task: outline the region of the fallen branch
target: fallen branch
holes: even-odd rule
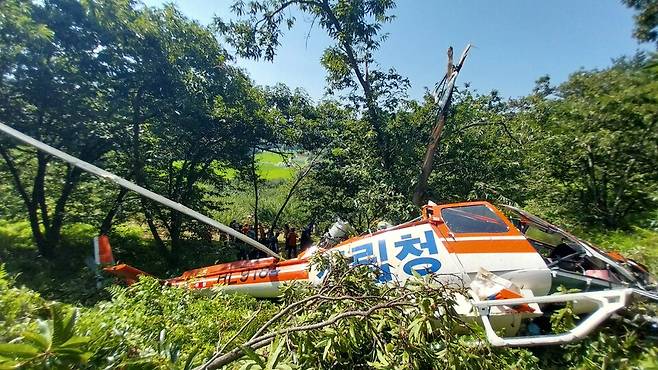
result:
[[[249,341],[227,353],[218,357],[214,356],[207,362],[197,369],[217,369],[230,363],[244,356],[245,352],[243,348],[247,347],[253,351],[257,350],[268,345],[278,336],[301,331],[308,331],[320,329],[337,323],[342,320],[353,317],[368,317],[380,310],[394,308],[398,307],[413,306],[414,304],[410,302],[398,302],[402,297],[392,301],[376,305],[367,310],[362,310],[348,311],[334,316],[324,321],[318,323],[293,327],[279,330]]]
[[[219,349],[218,349],[217,353],[222,353],[226,348],[229,345],[251,324],[255,319],[261,311],[260,307],[243,326]]]

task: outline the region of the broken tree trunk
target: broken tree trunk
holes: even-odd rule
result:
[[[445,124],[447,112],[452,97],[452,93],[456,79],[470,49],[472,45],[468,44],[463,52],[457,65],[453,65],[453,50],[451,46],[447,53],[448,57],[447,70],[446,74],[444,78],[445,86],[443,90],[435,96],[438,106],[438,119],[432,131],[430,139],[423,160],[418,180],[413,195],[413,203],[420,207],[424,204],[427,192],[428,180],[432,170],[434,158]]]
[[[258,217],[259,197],[259,190],[258,186],[259,176],[257,172],[256,163],[256,156],[255,158],[256,150],[255,146],[252,150],[251,165],[251,177],[254,189],[254,201],[255,199],[253,216],[254,218],[254,227],[255,239],[258,240],[259,236],[259,221]]]

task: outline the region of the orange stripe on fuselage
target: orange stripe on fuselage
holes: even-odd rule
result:
[[[307,263],[307,259],[291,259],[282,261],[272,257],[255,260],[250,260],[233,262],[215,265],[203,268],[195,269],[184,272],[180,277],[174,278],[184,280],[199,277],[215,275],[230,272],[239,272],[247,270],[260,269],[271,267],[280,267],[293,265]]]
[[[308,259],[293,259],[282,261],[272,258],[263,258],[263,259],[248,261],[240,261],[216,265],[198,269],[187,271],[180,276],[167,280],[167,283],[171,285],[181,285],[188,286],[192,288],[206,288],[217,284],[230,285],[235,285],[292,280],[300,280],[308,278]]]
[[[269,283],[287,281],[304,280],[308,279],[308,272],[305,268],[302,270],[284,271],[280,271],[276,269],[265,269],[245,270],[239,273],[228,273],[215,276],[208,276],[183,280],[169,281],[170,284],[176,286],[186,286],[190,288],[209,288],[213,286],[221,286],[244,285],[263,283]]]
[[[526,240],[493,240],[461,241],[455,241],[445,240],[443,241],[449,253],[456,253],[460,254],[467,253],[538,253]]]
[[[512,240],[504,239],[510,237],[518,237],[523,235],[504,235],[496,236],[489,234],[483,237],[491,237],[492,240],[460,240],[459,235],[454,239],[448,238],[444,238],[436,225],[432,223],[431,225],[434,232],[449,253],[456,253],[460,254],[471,253],[538,253],[526,239]],[[474,234],[467,234],[470,236],[476,235]],[[500,239],[495,238],[500,237]]]

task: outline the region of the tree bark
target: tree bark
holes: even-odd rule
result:
[[[209,160],[199,168],[201,152],[191,156],[189,161],[185,163],[176,180],[176,184],[173,188],[175,193],[170,194],[171,198],[176,200],[180,203],[187,206],[194,189],[196,183],[210,167],[212,161]],[[170,221],[167,227],[171,240],[171,246],[172,258],[176,261],[180,257],[183,245],[182,240],[183,227],[185,219],[183,214],[177,211],[172,210],[170,213]],[[166,223],[166,220],[161,220]],[[161,213],[159,216],[163,216]]]
[[[457,65],[453,65],[453,50],[451,46],[447,52],[447,70],[444,79],[446,83],[446,90],[444,91],[445,101],[442,96],[439,102],[439,117],[432,131],[430,141],[427,147],[421,167],[420,174],[413,195],[413,203],[421,208],[426,200],[428,180],[432,170],[434,158],[437,149],[441,138],[446,119],[447,112],[452,98],[452,92],[455,80],[459,71],[462,67],[471,45],[469,43],[463,52]]]
[[[56,202],[52,217],[52,221],[46,234],[46,243],[48,243],[53,250],[59,243],[61,239],[61,231],[66,213],[66,205],[70,197],[78,183],[81,173],[80,169],[72,166],[68,166],[67,176],[58,200]]]
[[[254,197],[255,201],[254,210],[254,230],[257,240],[258,238],[258,227],[259,223],[258,216],[259,192],[258,185],[258,175],[256,171],[256,159],[255,155],[257,150],[254,148],[252,149],[251,172],[252,181],[254,189]]]
[[[415,190],[413,196],[413,203],[419,207],[425,204],[426,196],[429,177],[433,168],[434,156],[438,147],[445,123],[446,117],[444,113],[441,113],[437,123],[432,132],[430,142],[427,147],[421,168],[421,173]]]
[[[8,168],[11,175],[14,186],[22,199],[28,213],[28,218],[30,225],[33,238],[39,252],[39,254],[47,258],[50,258],[54,256],[54,250],[48,245],[42,232],[36,204],[28,194],[24,185],[20,178],[20,174],[13,160],[6,149],[0,145],[0,153]]]
[[[132,149],[133,171],[135,178],[135,183],[140,186],[144,187],[146,183],[144,173],[143,162],[141,158],[140,141],[140,130],[141,122],[138,118],[138,107],[136,107],[136,102],[133,105],[133,110],[134,116],[132,126]],[[141,197],[140,201],[142,206],[143,212],[149,229],[152,235],[158,249],[169,265],[173,263],[171,255],[160,235],[152,214],[149,208],[149,202],[146,197]]]
[[[170,211],[171,217],[171,221],[169,231],[171,242],[171,260],[176,261],[180,258],[180,254],[182,249],[181,241],[182,227],[182,215],[176,211]]]
[[[36,152],[37,160],[37,173],[36,173],[33,185],[32,199],[35,204],[34,206],[39,207],[42,221],[46,233],[50,232],[49,231],[50,222],[48,214],[48,209],[45,197],[45,180],[47,164],[46,156],[42,152],[38,151]]]
[[[111,230],[114,218],[118,212],[123,201],[128,192],[126,188],[121,187],[117,196],[111,207],[106,215],[103,220],[99,229],[99,234],[103,235],[107,235]]]
[[[153,218],[152,214],[148,208],[148,204],[143,197],[141,202],[143,210],[147,224],[156,244],[156,246],[160,252],[167,262],[167,263],[172,264],[172,259],[170,253],[161,237],[160,238],[159,232]]]
[[[390,170],[391,162],[387,148],[387,143],[381,127],[379,108],[376,103],[372,88],[368,80],[368,76],[363,74],[360,68],[353,48],[348,39],[339,37],[339,42],[347,56],[348,62],[364,92],[369,119],[376,136],[376,140],[378,145],[378,149],[384,170]],[[331,24],[338,35],[344,35],[343,28],[335,14],[333,12],[327,0],[323,0],[321,7],[329,19]]]

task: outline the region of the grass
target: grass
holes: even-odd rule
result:
[[[38,292],[46,299],[57,300],[73,304],[90,305],[107,298],[106,291],[96,289],[96,276],[93,258],[92,240],[97,234],[97,228],[89,224],[77,223],[66,225],[62,231],[62,241],[53,260],[40,257],[32,240],[29,224],[25,221],[12,222],[0,220],[0,263],[4,263],[7,272],[16,277],[17,284]],[[220,242],[186,241],[176,269],[169,267],[159,252],[145,227],[134,223],[116,225],[110,236],[115,261],[127,263],[161,278],[174,276],[190,268],[234,260],[237,258],[237,250],[231,245]]]
[[[276,153],[266,152],[257,153],[258,168],[258,172],[261,177],[262,178],[267,181],[273,181],[288,180],[294,177],[296,170],[295,168],[288,165],[285,160],[284,156]],[[294,153],[292,157],[289,161],[302,167],[306,161],[306,157],[298,153]]]
[[[100,299],[102,295],[95,288],[95,279],[93,271],[87,267],[86,259],[92,255],[91,242],[96,230],[92,225],[80,224],[71,224],[62,229],[62,244],[54,258],[49,260],[39,256],[32,240],[29,224],[25,221],[9,222],[0,220],[0,260],[5,264],[7,272],[16,276],[17,283],[39,292],[47,299],[55,299],[73,303],[87,303]]]
[[[294,177],[297,168],[288,165],[283,155],[269,152],[261,152],[256,154],[257,162],[257,172],[262,179],[269,182],[278,182],[288,180]],[[289,153],[293,156],[288,160],[297,165],[303,165],[306,161],[306,157],[299,153]],[[238,174],[238,171],[233,169],[218,170],[223,174],[226,179],[231,180],[235,178]]]
[[[617,251],[621,253],[626,257],[631,258],[646,265],[654,274],[658,273],[658,232],[656,231],[637,227],[627,231],[610,231],[601,233],[593,234],[589,237],[590,241],[608,251]]]
[[[245,189],[236,189],[229,195],[222,198],[225,208],[210,215],[212,217],[226,224],[230,223],[232,219],[241,222],[253,222],[253,212],[254,202],[253,189],[247,188]],[[259,221],[268,225],[271,224],[284,201],[290,186],[289,182],[283,181],[280,183],[269,182],[261,185],[259,189]],[[279,227],[287,223],[300,227],[308,223],[308,215],[303,206],[297,197],[293,196],[284,210],[278,223]]]
[[[257,154],[259,176],[264,180],[259,186],[259,222],[271,224],[287,195],[296,172],[296,167],[289,166],[284,157],[280,154],[268,152],[262,152]],[[224,208],[210,215],[217,220],[226,224],[234,220],[253,223],[254,196],[252,185],[248,183],[233,181],[234,188],[231,192],[217,200],[223,204]],[[298,198],[293,196],[288,203],[278,223],[280,227],[286,223],[300,227],[308,223],[308,216]],[[303,167],[307,159],[303,154],[296,153],[288,161],[299,167]],[[227,176],[230,180],[238,175],[235,170]]]

